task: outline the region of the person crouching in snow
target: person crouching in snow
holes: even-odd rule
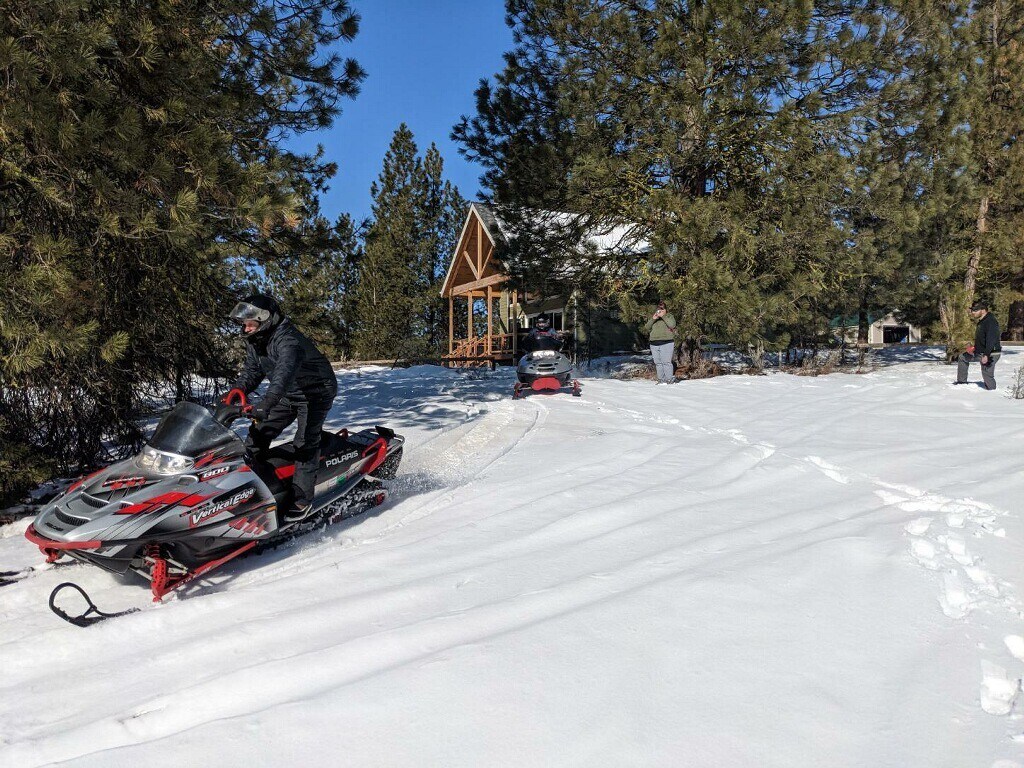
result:
[[[674,366],[673,361],[677,332],[676,321],[673,315],[667,311],[665,301],[659,301],[655,311],[645,326],[645,331],[648,335],[652,358],[655,364],[658,384],[674,382]]]
[[[246,356],[243,369],[232,388],[247,395],[255,390],[265,378],[269,378],[269,386],[261,402],[252,412],[255,422],[249,429],[246,445],[257,456],[268,449],[272,440],[294,421],[299,420],[294,440],[295,460],[292,503],[282,516],[285,521],[294,522],[305,518],[312,509],[316,475],[319,463],[321,430],[337,393],[337,380],[329,361],[317,348],[282,312],[276,300],[264,294],[255,294],[237,303],[229,317],[241,326],[241,332],[247,343]]]
[[[970,314],[977,322],[975,341],[959,358],[956,384],[967,384],[969,364],[973,362],[980,362],[984,386],[987,390],[996,390],[996,383],[994,373],[995,365],[1001,355],[1000,330],[997,320],[989,311],[988,304],[980,299],[972,304]]]

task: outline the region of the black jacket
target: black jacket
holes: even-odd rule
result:
[[[977,324],[974,347],[976,355],[987,355],[997,352],[1001,352],[1000,335],[1000,329],[997,321],[991,312],[988,312]]]
[[[560,351],[563,342],[561,336],[555,330],[547,330],[543,331],[533,328],[524,341],[524,348],[526,352],[531,352],[543,350],[549,350]]]
[[[330,363],[314,344],[297,329],[287,317],[261,338],[248,340],[244,368],[233,386],[248,394],[255,390],[265,378],[269,378],[270,384],[262,403],[268,410],[284,396],[294,397],[323,396],[329,391],[333,394],[336,390],[336,378]]]

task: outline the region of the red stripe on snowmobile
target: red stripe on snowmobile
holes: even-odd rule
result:
[[[562,382],[556,377],[542,377],[535,380],[531,383],[531,389],[535,391],[550,390],[558,390],[562,388]]]
[[[178,506],[193,507],[206,500],[220,492],[218,491],[210,494],[193,494],[180,500]]]
[[[367,468],[363,470],[363,474],[370,474],[374,471],[385,461],[387,453],[387,441],[382,437],[378,437],[371,445],[364,449],[361,455],[365,457],[372,451],[376,450],[377,452]]]
[[[191,494],[179,491],[171,491],[141,502],[135,503],[119,510],[114,514],[125,515],[142,514],[154,511],[158,509],[183,503],[187,506],[194,506],[210,496],[201,496],[197,494]]]
[[[291,464],[276,468],[275,470],[275,474],[278,478],[283,480],[292,477],[295,472],[295,465]]]
[[[195,468],[201,468],[212,462],[215,456],[215,451],[211,451],[205,454],[196,461],[194,465]]]

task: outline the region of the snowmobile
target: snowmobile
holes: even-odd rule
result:
[[[571,361],[562,351],[562,339],[554,334],[530,337],[534,348],[521,357],[517,369],[517,380],[513,390],[513,399],[518,399],[527,390],[538,392],[557,392],[566,387],[570,388],[573,396],[581,396],[580,382],[572,377],[573,367]]]
[[[380,481],[394,477],[402,457],[404,438],[384,426],[357,432],[322,432],[320,461],[311,513],[293,524],[281,519],[288,506],[295,467],[294,447],[289,443],[277,445],[255,457],[229,425],[253,411],[242,392],[234,389],[227,402],[212,410],[191,402],[180,402],[164,416],[138,455],[109,466],[77,481],[40,511],[24,535],[53,563],[65,555],[117,574],[136,573],[149,580],[154,602],[194,579],[243,554],[272,547],[297,535],[355,515],[384,502],[387,492]],[[55,591],[50,600],[51,608],[65,619],[79,624],[54,606]]]

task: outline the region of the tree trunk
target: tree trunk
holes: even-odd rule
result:
[[[1017,300],[1010,304],[1006,329],[1006,339],[1009,341],[1024,341],[1024,300]]]
[[[977,221],[977,240],[968,263],[964,281],[965,295],[965,301],[967,306],[973,303],[976,286],[976,281],[981,259],[984,235],[988,232],[988,214],[990,198],[986,193],[980,200]]]
[[[942,295],[939,301],[939,309],[940,321],[945,337],[945,344],[946,348],[945,353],[946,362],[950,363],[958,356],[956,334],[956,320],[953,316],[957,309],[955,301],[952,301],[950,296]]]

